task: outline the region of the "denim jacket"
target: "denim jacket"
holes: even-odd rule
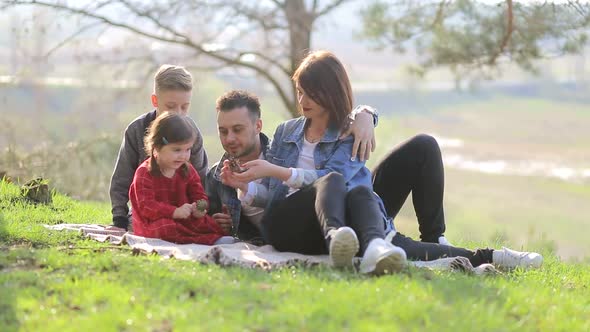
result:
[[[295,182],[299,188],[310,184],[319,178],[331,172],[337,172],[343,175],[348,190],[361,185],[372,189],[372,175],[366,167],[364,162],[357,159],[351,160],[354,138],[350,136],[339,140],[340,132],[337,127],[329,127],[314,150],[315,169],[297,169],[297,177]],[[289,168],[295,168],[303,145],[305,125],[307,121],[304,116],[284,122],[276,129],[270,150],[266,154],[266,159],[273,164]],[[261,207],[266,209],[276,202],[285,199],[290,188],[277,178],[265,178],[261,184],[256,184],[256,192],[251,205]],[[392,220],[388,218],[381,199],[376,195],[383,217],[384,225],[386,232],[393,230]]]
[[[225,185],[221,182],[220,173],[223,166],[223,161],[229,157],[226,152],[220,160],[209,169],[206,176],[205,187],[206,192],[209,199],[209,208],[208,213],[211,215],[222,212],[222,205],[226,205],[232,218],[232,235],[243,240],[249,240],[260,235],[254,229],[249,230],[239,229],[241,216],[241,203],[237,196],[236,189]],[[260,132],[261,150],[265,157],[269,146],[269,138]],[[241,230],[239,235],[238,230]]]

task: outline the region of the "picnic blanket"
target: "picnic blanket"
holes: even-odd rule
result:
[[[57,225],[44,225],[48,229],[59,231],[76,231],[89,238],[101,242],[109,242],[115,245],[128,245],[135,251],[151,254],[157,254],[164,257],[195,261],[207,264],[216,264],[222,266],[237,266],[249,268],[257,268],[268,270],[296,265],[301,266],[307,266],[330,265],[329,255],[306,255],[289,252],[279,252],[269,245],[257,246],[243,242],[220,245],[178,244],[152,238],[147,238],[120,231],[107,230],[105,225],[83,224],[59,224]],[[469,269],[459,265],[471,265],[466,258],[457,257],[455,258],[442,258],[434,261],[424,262],[409,262],[409,265],[421,268],[427,268],[439,270],[457,270],[465,272]]]

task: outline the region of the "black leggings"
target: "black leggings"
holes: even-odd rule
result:
[[[305,254],[327,254],[326,236],[329,230],[345,226],[351,227],[356,233],[359,239],[360,249],[359,253],[362,254],[371,240],[377,238],[384,238],[384,231],[383,218],[373,194],[369,188],[360,186],[355,188],[348,192],[342,175],[335,173],[330,173],[273,205],[266,212],[262,220],[262,232],[265,240],[279,251],[287,251]]]
[[[434,138],[428,135],[420,134],[402,143],[396,147],[382,160],[378,164],[373,171],[373,182],[374,190],[382,199],[388,216],[395,218],[406,200],[410,192],[412,192],[413,205],[418,221],[421,241],[438,243],[438,237],[445,233],[445,222],[443,206],[444,178],[444,172],[441,152],[437,142]]]
[[[468,249],[431,243],[416,241],[399,233],[396,233],[391,242],[395,245],[401,247],[407,253],[407,258],[411,260],[428,261],[446,257],[464,257],[468,258],[473,266],[478,266],[484,263],[492,263],[492,257],[493,249],[478,249],[474,251]]]
[[[418,219],[420,235],[422,242],[416,241],[399,233],[394,236],[392,243],[406,251],[408,259],[425,261],[448,257],[455,257],[459,256],[468,258],[474,266],[492,262],[492,255],[493,249],[478,249],[474,251],[466,249],[438,244],[438,237],[443,235],[445,231],[445,220],[443,206],[444,182],[444,171],[441,153],[438,143],[432,136],[420,134],[402,143],[393,149],[373,170],[373,183],[375,192],[382,198],[388,216],[395,218],[411,191],[415,212]]]

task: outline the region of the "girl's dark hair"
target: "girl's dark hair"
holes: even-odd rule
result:
[[[158,150],[167,144],[178,143],[182,143],[196,140],[197,132],[193,121],[185,115],[169,112],[165,112],[155,119],[150,126],[144,139],[145,152],[150,158],[148,169],[152,175],[162,175],[158,165],[154,156],[154,150]],[[184,177],[188,176],[188,168],[186,164],[181,167],[181,173]]]
[[[298,84],[303,91],[316,103],[328,111],[330,117],[330,121],[334,123],[342,130],[348,125],[348,116],[352,110],[353,101],[351,85],[345,68],[335,55],[327,51],[316,51],[310,53],[304,58],[292,77],[293,81]]]

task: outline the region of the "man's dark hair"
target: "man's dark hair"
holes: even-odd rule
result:
[[[245,106],[248,110],[249,114],[253,121],[257,120],[261,117],[260,104],[259,99],[253,94],[243,90],[234,90],[227,92],[218,98],[216,102],[216,110],[219,112],[225,112],[233,110],[236,108],[240,108]]]

